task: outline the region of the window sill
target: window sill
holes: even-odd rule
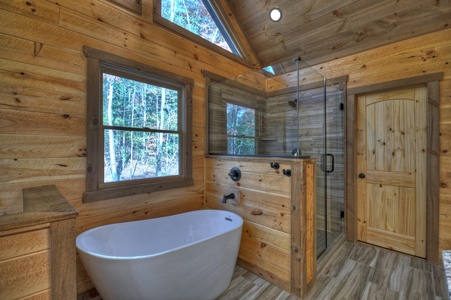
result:
[[[98,201],[124,197],[147,193],[148,194],[154,192],[177,188],[185,187],[194,185],[194,182],[192,178],[187,178],[185,179],[177,180],[146,184],[110,188],[88,192],[84,193],[82,201],[84,203],[88,203]]]

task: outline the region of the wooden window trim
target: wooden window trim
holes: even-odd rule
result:
[[[142,13],[142,1],[140,0],[107,0],[109,1],[125,8],[133,12],[141,15]]]
[[[86,190],[83,196],[83,202],[90,202],[164,190],[183,187],[193,185],[192,172],[192,90],[195,80],[175,74],[128,59],[85,46],[83,50],[88,62],[87,77],[87,157]],[[100,178],[103,172],[100,168],[103,157],[103,145],[99,139],[101,128],[101,92],[100,82],[101,67],[103,63],[111,64],[116,68],[138,73],[146,73],[150,77],[162,82],[174,82],[183,87],[184,93],[179,112],[181,136],[180,163],[181,175],[164,178],[157,178],[151,182],[134,181],[128,181],[122,185],[103,187]]]
[[[241,56],[233,53],[202,38],[186,29],[171,22],[161,16],[161,0],[155,0],[154,4],[153,21],[157,24],[177,34],[185,37],[197,44],[214,51],[226,57],[242,64],[250,68],[255,67],[251,60],[253,58],[246,54],[247,53],[246,48],[251,49],[250,47],[243,46],[243,42],[239,35],[232,24],[224,17],[225,13],[220,5],[219,5],[213,1],[210,2],[216,11],[218,17],[226,30]]]

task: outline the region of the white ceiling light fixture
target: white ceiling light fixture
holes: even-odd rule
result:
[[[277,7],[275,7],[271,9],[269,13],[270,18],[272,21],[277,22],[281,20],[282,16],[282,11]]]

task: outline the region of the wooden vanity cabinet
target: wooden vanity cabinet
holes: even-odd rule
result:
[[[75,209],[54,186],[23,189],[24,212],[0,216],[0,299],[76,299],[77,294],[76,287],[76,274],[75,221],[78,213]]]

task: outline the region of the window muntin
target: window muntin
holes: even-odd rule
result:
[[[192,173],[192,88],[195,83],[192,79],[121,57],[88,47],[83,47],[88,63],[87,94],[87,158],[86,191],[83,196],[83,201],[88,202],[101,200],[188,186],[193,184]]]
[[[226,103],[227,141],[227,150],[228,154],[237,155],[251,155],[256,153],[256,113],[255,109],[230,103]]]
[[[231,37],[228,33],[214,9],[208,0],[161,0],[161,9],[160,13],[163,18],[216,45],[234,54],[241,56]]]

